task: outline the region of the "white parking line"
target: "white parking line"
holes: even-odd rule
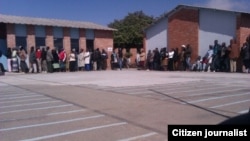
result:
[[[245,110],[243,110],[237,113],[241,114],[244,114],[249,112],[249,109]]]
[[[22,106],[35,105],[43,104],[47,103],[51,103],[62,102],[58,100],[55,101],[51,101],[41,102],[33,103],[23,104],[15,105],[5,106],[1,106],[0,109],[3,108],[17,107]]]
[[[46,97],[48,98],[44,97],[46,98],[37,98],[39,99],[35,98],[31,99],[19,100],[14,100],[10,101],[0,102],[0,104],[9,103],[15,103],[29,101],[34,101],[41,100],[52,99],[50,98]]]
[[[248,100],[244,100],[230,103],[223,104],[215,106],[209,107],[210,108],[216,108],[226,106],[232,105],[240,103],[244,103],[245,102],[250,101],[250,99]]]
[[[206,93],[201,93],[188,95],[177,97],[175,98],[181,98],[189,96],[196,96],[205,95],[216,94],[225,92],[229,92],[242,90],[242,88],[240,89],[236,89],[226,90],[218,91],[214,91]]]
[[[48,116],[61,114],[72,113],[85,111],[87,110],[81,110],[83,109],[79,110],[75,110],[62,112],[53,113],[47,114]]]
[[[20,141],[34,141],[47,139],[51,138],[56,137],[67,135],[73,134],[81,132],[90,131],[98,129],[106,128],[110,127],[124,125],[128,123],[125,122],[119,122],[121,123],[106,124],[108,125],[97,126],[88,128],[84,128],[82,129],[76,130],[65,132],[60,133],[56,134],[55,134],[44,136],[34,138],[22,140]]]
[[[152,132],[150,133],[138,136],[132,137],[125,139],[117,140],[120,141],[131,141],[136,140],[142,138],[144,138],[155,135],[158,133]]]
[[[29,109],[17,110],[4,112],[0,112],[0,114],[14,113],[17,112],[22,112],[36,110],[41,110],[55,108],[65,107],[69,106],[73,106],[73,104],[67,104],[65,105],[53,106],[49,107],[37,108]]]
[[[2,98],[6,98],[18,96],[28,96],[36,94],[34,93],[27,93],[29,94],[26,93],[24,94],[10,94],[2,95],[1,94],[0,99]]]
[[[79,112],[86,111],[85,109],[81,110],[74,110],[62,112],[52,113],[47,114],[44,116],[52,116],[60,114],[66,114]],[[35,118],[42,117],[45,115],[41,115],[37,116],[30,116],[27,118],[28,117],[24,118],[15,119],[13,118],[14,119],[10,119],[8,118],[9,119],[0,120],[0,122],[13,121],[26,119]]]
[[[225,96],[214,97],[203,99],[202,99],[191,101],[186,102],[188,103],[197,103],[207,101],[216,99],[220,99],[228,97],[232,97],[246,95],[250,95],[249,91],[248,93],[236,94],[229,95]],[[186,104],[186,103],[182,103],[182,104]]]
[[[10,99],[17,99],[31,97],[35,97],[44,96],[42,95],[31,95],[29,96],[25,96],[17,97],[5,98],[1,98],[0,101],[4,101]]]
[[[89,119],[104,117],[106,115],[95,115],[97,116],[92,116],[80,118],[78,118],[67,120],[53,122],[38,124],[36,124],[24,126],[15,127],[7,128],[0,129],[0,131],[7,131],[21,129],[34,127],[38,127],[50,125],[65,123],[77,121]]]

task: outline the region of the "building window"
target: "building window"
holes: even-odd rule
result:
[[[79,39],[71,39],[71,51],[73,48],[77,51],[75,52],[79,52]]]
[[[16,36],[16,45],[17,47],[22,46],[26,51],[27,49],[27,42],[26,37],[24,37]]]
[[[36,46],[37,47],[45,46],[45,38],[43,37],[37,37],[35,38]]]
[[[56,50],[61,50],[63,47],[63,38],[54,38],[54,46]]]

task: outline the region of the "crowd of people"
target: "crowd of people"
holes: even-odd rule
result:
[[[107,60],[108,56],[106,51],[103,49],[101,52],[98,48],[91,52],[87,48],[86,51],[82,49],[78,52],[73,48],[69,54],[66,53],[65,49],[55,50],[57,49],[50,49],[50,47],[36,48],[32,46],[30,49],[29,54],[23,47],[13,48],[7,48],[7,72],[13,72],[36,73],[43,73],[64,72],[68,71],[72,72],[79,71],[102,70],[107,70]]]
[[[166,47],[160,49],[156,48],[152,51],[153,50],[148,50],[146,57],[144,52],[139,52],[137,57],[138,63],[138,68],[145,68],[148,70],[155,70],[172,71],[176,70],[181,71],[190,71],[223,72],[237,72],[237,63],[240,63],[241,66],[240,71],[250,73],[250,34],[246,39],[246,41],[240,48],[234,39],[230,40],[230,44],[228,45],[224,42],[220,44],[218,40],[214,40],[214,45],[209,45],[207,53],[203,56],[198,56],[193,63],[191,62],[192,48],[190,44],[184,45],[181,46],[181,50],[179,52],[179,48],[170,48],[168,51]],[[146,61],[144,64],[144,59]]]
[[[144,49],[138,50],[135,62],[138,70],[144,70],[181,71],[185,71],[230,72],[235,72],[239,71],[238,67],[241,65],[240,71],[250,73],[250,34],[246,39],[246,41],[240,48],[234,39],[230,40],[230,44],[228,45],[224,42],[220,44],[218,40],[215,40],[213,45],[209,45],[207,53],[203,56],[198,56],[195,61],[191,62],[191,58],[193,51],[192,46],[189,44],[180,46],[180,52],[178,48],[167,48],[165,47],[160,49],[156,48],[153,50],[148,50],[147,55]],[[106,62],[109,57],[107,52],[103,49],[101,51],[97,48],[91,52],[88,48],[86,50],[82,49],[78,52],[73,48],[68,55],[64,49],[56,50],[55,48],[51,49],[48,47],[39,48],[31,47],[29,53],[22,47],[17,48],[8,48],[6,58],[7,56],[8,64],[7,71],[12,72],[37,73],[41,73],[64,72],[68,71],[73,72],[78,71],[107,70],[107,63],[110,63],[112,70],[122,70],[124,67],[129,69],[131,61],[130,58],[133,55],[127,51],[123,54],[122,48],[114,49],[110,56],[110,62]],[[0,65],[0,73],[3,72],[3,65]],[[0,55],[2,55],[1,51]]]

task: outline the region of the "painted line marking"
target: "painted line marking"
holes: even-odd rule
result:
[[[34,103],[24,104],[15,105],[5,106],[1,106],[0,109],[3,108],[16,107],[23,106],[36,105],[48,103],[52,103],[61,102],[63,101],[55,100],[57,101],[53,101],[41,102]]]
[[[117,140],[120,141],[131,141],[136,140],[142,138],[144,138],[158,134],[154,132],[151,133],[150,133],[142,135],[129,138],[125,139]]]
[[[0,102],[0,104],[7,103],[11,103],[15,102],[15,103],[19,102],[32,101],[30,100],[34,101],[41,100],[52,99],[50,98],[43,98],[35,99],[37,98],[33,99],[35,98],[31,99],[19,100],[14,101],[16,100],[12,101],[14,100],[10,101]]]
[[[87,110],[71,110],[73,111],[60,112],[47,114],[48,116],[61,114],[72,113],[85,111]]]
[[[68,135],[77,133],[82,132],[90,131],[98,129],[106,128],[110,127],[124,125],[128,123],[126,122],[121,122],[119,123],[110,124],[99,126],[91,127],[89,128],[85,128],[77,130],[70,131],[66,132],[62,132],[62,133],[55,134],[44,136],[34,138],[22,140],[20,141],[34,141],[47,139],[56,137]]]
[[[10,99],[18,99],[30,97],[39,97],[44,95],[29,95],[31,96],[26,96],[16,97],[8,98],[4,98],[0,99],[0,101],[4,101]]]
[[[201,88],[200,86],[198,87],[194,87],[196,88],[192,87],[188,86],[189,87],[176,87],[178,88],[174,87],[170,87],[170,88],[165,87],[157,89],[157,91],[161,90],[165,90],[170,92],[170,93],[185,92],[199,91],[212,89],[214,90],[215,89],[222,89],[226,87],[216,86],[211,87],[203,86],[203,84]],[[191,91],[190,89],[191,87]],[[177,90],[179,91],[176,91]]]
[[[70,110],[72,111],[61,112],[46,114],[45,116],[52,116],[60,114],[64,114],[73,113],[85,111],[87,110]],[[0,122],[12,121],[21,120],[33,118],[43,117],[44,115],[41,115],[37,116],[32,116],[24,118],[14,119],[10,119],[0,120]]]
[[[89,119],[104,117],[106,115],[95,115],[97,116],[92,116],[80,118],[71,119],[69,120],[65,120],[53,122],[44,123],[40,124],[36,124],[24,126],[15,127],[7,128],[0,129],[0,131],[7,131],[21,129],[34,127],[38,127],[50,125],[65,123],[77,121]]]
[[[227,106],[236,104],[240,103],[244,103],[245,102],[250,101],[250,99],[248,100],[244,100],[230,103],[223,104],[215,106],[209,107],[210,108],[215,108]]]
[[[249,109],[245,110],[243,110],[237,113],[241,114],[244,114],[249,112]]]
[[[229,92],[242,90],[242,87],[241,89],[237,89],[229,90],[218,91],[206,93],[193,94],[189,95],[177,97],[175,98],[180,98],[187,97],[188,96],[188,97],[192,96],[196,96],[205,95],[216,94],[225,92]]]
[[[193,103],[197,103],[207,101],[216,99],[220,99],[228,97],[232,97],[246,95],[250,95],[249,91],[248,93],[236,94],[224,96],[214,97],[203,99],[196,100],[192,101],[187,101],[187,103]],[[182,103],[182,104],[186,104],[186,103]]]
[[[73,106],[73,104],[67,104],[65,105],[53,106],[49,107],[37,108],[29,109],[17,110],[4,112],[0,112],[0,114],[14,113],[17,112],[22,112],[36,110],[42,110],[47,109],[58,108],[62,107]]]
[[[30,93],[28,94],[10,94],[2,95],[1,94],[0,99],[3,98],[8,98],[18,96],[28,96],[36,94],[34,93]]]

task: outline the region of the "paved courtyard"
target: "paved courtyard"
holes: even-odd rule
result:
[[[65,73],[39,74],[20,74],[8,73],[4,76],[0,76],[0,132],[1,140],[6,141],[11,141],[22,140],[26,141],[47,140],[59,141],[63,140],[74,141],[116,141],[120,140],[125,141],[139,140],[148,141],[160,141],[167,140],[167,126],[170,124],[217,124],[226,119],[248,112],[250,105],[250,74],[236,73],[177,72],[139,71],[133,69],[125,70],[119,71],[101,71]]]

